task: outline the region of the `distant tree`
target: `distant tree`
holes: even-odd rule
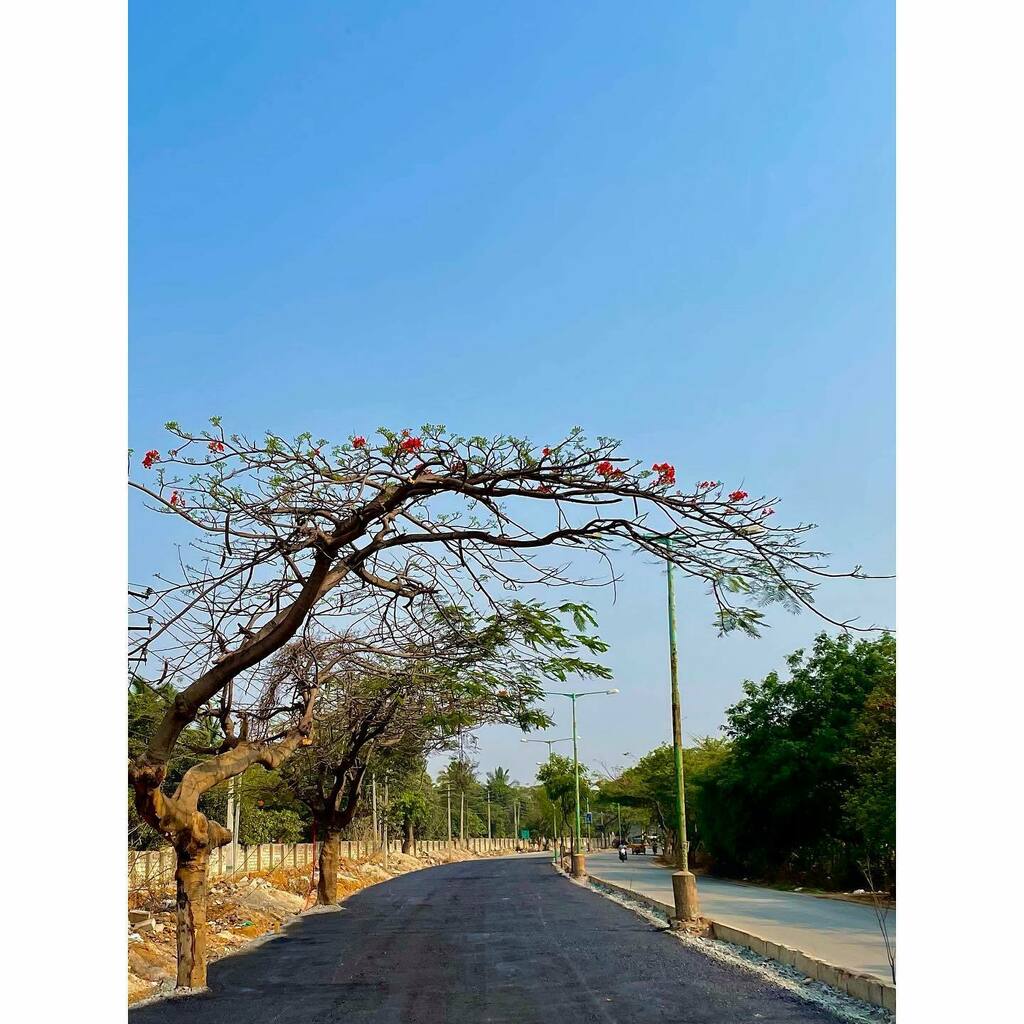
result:
[[[618,778],[604,782],[601,787],[602,799],[604,803],[639,811],[644,820],[653,820],[664,834],[669,847],[674,849],[677,838],[674,825],[674,809],[676,801],[676,791],[673,747],[663,744],[642,757],[637,763],[620,774]]]
[[[267,843],[292,843],[299,842],[304,832],[305,824],[299,814],[291,810],[267,810],[260,808],[245,817],[240,828],[240,839],[242,843],[256,845]]]
[[[396,780],[393,812],[402,837],[402,853],[408,854],[414,853],[417,835],[423,835],[429,828],[432,817],[434,798],[432,781],[427,771],[425,759],[419,758],[412,767]]]
[[[556,806],[560,814],[561,832],[569,831],[571,852],[577,853],[575,829],[576,795],[576,777],[573,760],[553,753],[546,762],[538,768],[537,777],[542,784],[548,797]],[[579,764],[579,792],[581,804],[591,795],[592,789],[589,771],[585,765]]]
[[[484,791],[490,793],[492,835],[498,838],[506,838],[513,835],[514,814],[513,805],[518,796],[512,783],[509,771],[505,768],[498,766],[486,776]]]

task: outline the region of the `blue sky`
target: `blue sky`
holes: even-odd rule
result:
[[[888,2],[643,3],[300,3],[134,4],[130,27],[130,442],[137,448],[162,447],[165,420],[199,425],[218,413],[229,430],[344,435],[436,421],[465,433],[521,433],[543,442],[574,425],[623,439],[628,453],[674,463],[681,480],[713,478],[784,497],[778,518],[820,523],[816,542],[838,566],[890,573],[895,563],[894,182],[894,18]],[[617,595],[591,592],[622,695],[580,705],[581,756],[613,766],[669,737],[663,573],[629,557]],[[716,638],[701,588],[682,587],[679,604],[685,733],[714,733],[745,678],[760,678],[819,630],[813,617],[774,612],[764,639]],[[818,598],[831,615],[894,624],[894,586],[873,582],[834,584]],[[173,563],[166,524],[133,512],[129,558],[133,581]],[[502,762],[526,781],[537,752],[506,730],[487,730],[478,755],[485,769]]]

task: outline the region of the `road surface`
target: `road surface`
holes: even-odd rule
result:
[[[686,947],[632,912],[555,874],[546,855],[460,862],[407,874],[354,894],[335,912],[305,915],[274,939],[210,965],[208,993],[150,1004],[129,1011],[130,1024],[330,1024],[483,1024],[488,1021],[521,1024],[618,1024],[634,1020],[696,1024],[836,1024],[833,1016],[742,969],[722,964]]]
[[[868,905],[734,883],[699,875],[697,883],[702,915],[797,949],[809,955],[853,971],[871,974],[891,983],[891,975],[882,937],[873,909]],[[616,851],[593,854],[587,857],[588,872],[621,886],[634,889],[672,906],[671,869],[654,864],[650,855],[637,857],[630,855],[626,863],[620,863]],[[895,943],[896,911],[891,909],[888,918],[889,931]]]

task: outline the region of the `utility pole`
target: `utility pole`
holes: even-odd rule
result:
[[[232,840],[233,844],[232,865],[234,865],[237,855],[239,840],[240,819],[241,805],[240,792],[235,802],[234,813],[232,828]]]
[[[377,794],[375,773],[371,774],[371,796],[372,818],[372,825],[374,836],[374,847],[376,848],[379,842],[378,820],[377,809]]]
[[[230,852],[229,865],[233,870],[236,851],[234,843],[236,842],[234,825],[235,819],[235,777],[228,782],[228,788],[227,805],[225,827],[232,832],[233,840]]]
[[[576,718],[576,703],[577,697],[574,693],[571,697],[572,715],[573,751],[575,791],[575,831],[572,844],[573,876],[580,876],[584,873],[582,869],[576,870],[577,857],[581,854],[580,845],[581,836],[580,807],[580,794],[577,727]]]
[[[491,795],[488,787],[486,791],[487,801],[487,832],[488,840],[490,841],[492,837],[491,812]]]
[[[384,867],[386,871],[388,867],[389,845],[388,822],[389,798],[388,779],[385,774],[384,787],[384,797],[383,830],[383,851]]]
[[[447,833],[448,857],[449,863],[452,859],[452,819],[450,781],[447,786]]]

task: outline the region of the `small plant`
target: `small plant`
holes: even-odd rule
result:
[[[893,983],[896,983],[895,956],[895,938],[890,934],[888,920],[890,905],[876,889],[873,878],[873,873],[870,858],[866,858],[864,862],[859,865],[865,879],[878,926],[882,935]]]

